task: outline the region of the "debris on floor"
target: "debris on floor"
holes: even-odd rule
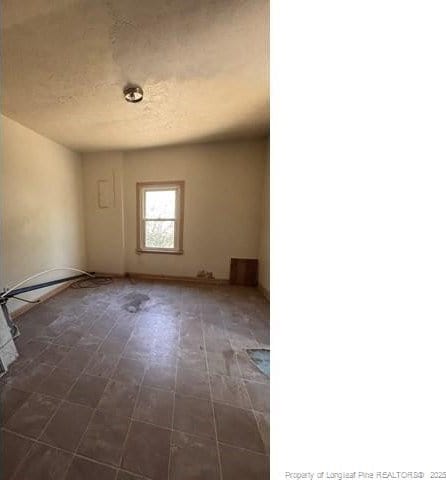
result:
[[[266,349],[248,349],[247,352],[250,358],[254,363],[259,370],[267,376],[270,377],[270,350]]]
[[[197,278],[204,278],[211,279],[215,279],[213,272],[208,272],[204,270],[202,270],[197,273]]]

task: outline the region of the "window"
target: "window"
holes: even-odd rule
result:
[[[142,252],[183,254],[182,245],[184,186],[184,182],[180,181],[170,182],[137,183],[138,203],[138,251]]]

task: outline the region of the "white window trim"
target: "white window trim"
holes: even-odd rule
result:
[[[183,254],[183,234],[184,212],[184,181],[170,181],[168,182],[146,182],[137,184],[137,197],[138,205],[137,214],[138,230],[137,234],[138,240],[137,252],[146,253]],[[150,191],[155,191],[157,190],[161,191],[172,190],[176,190],[176,195],[175,218],[149,219],[145,213],[145,192]],[[145,244],[145,223],[150,220],[155,221],[175,221],[175,226],[174,228],[175,234],[174,240],[175,244],[174,248],[164,248],[160,249],[147,247]]]

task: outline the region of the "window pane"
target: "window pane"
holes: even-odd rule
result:
[[[167,190],[157,191],[145,191],[145,208],[146,218],[175,218],[176,190]]]
[[[175,221],[145,221],[145,243],[147,248],[175,248]]]

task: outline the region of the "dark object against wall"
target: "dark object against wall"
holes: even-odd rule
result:
[[[231,258],[230,277],[230,284],[236,285],[253,286],[257,286],[258,282],[258,259],[249,259]]]

